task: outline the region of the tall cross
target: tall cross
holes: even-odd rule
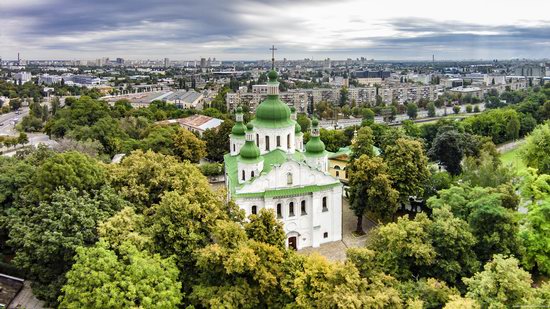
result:
[[[272,47],[273,48],[268,49],[272,51],[272,70],[274,70],[274,66],[275,62],[274,54],[275,50],[277,50],[274,46],[273,44]]]

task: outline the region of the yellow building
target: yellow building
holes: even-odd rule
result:
[[[342,183],[347,184],[348,182],[348,169],[347,171],[348,164],[351,158],[352,151],[349,146],[341,148],[336,152],[328,156],[328,170],[331,175],[339,179]],[[373,147],[373,151],[376,156],[380,156],[380,149],[374,146]]]

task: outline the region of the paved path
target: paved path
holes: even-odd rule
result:
[[[357,218],[349,207],[349,201],[344,197],[342,205],[342,223],[343,236],[341,241],[333,242],[321,245],[319,248],[308,248],[298,251],[298,253],[308,255],[313,253],[317,253],[325,257],[330,260],[344,261],[346,257],[346,250],[350,247],[364,247],[370,230],[371,230],[377,225],[369,219],[364,218],[363,223],[363,228],[366,233],[365,235],[359,237],[353,236],[353,231],[355,231],[357,223]]]
[[[520,146],[526,140],[524,139],[521,139],[514,141],[498,145],[496,149],[500,152],[498,153],[503,153],[516,148]]]

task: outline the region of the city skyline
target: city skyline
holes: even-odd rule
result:
[[[467,0],[455,6],[443,6],[434,1],[375,3],[353,0],[335,2],[323,0],[280,1],[256,0],[215,1],[211,0],[197,2],[169,0],[155,1],[154,5],[142,0],[110,2],[102,0],[92,2],[60,0],[7,0],[0,4],[0,18],[4,21],[0,34],[0,56],[4,59],[16,59],[19,51],[24,59],[92,59],[102,57],[121,57],[131,59],[151,59],[167,57],[176,60],[193,60],[202,57],[215,57],[220,60],[267,60],[271,57],[268,48],[272,43],[278,47],[277,58],[300,59],[306,58],[319,59],[327,58],[338,59],[364,57],[380,60],[431,60],[432,54],[439,60],[481,59],[546,58],[550,55],[550,19],[547,15],[550,5],[532,0],[523,1],[521,7],[511,1],[488,1],[483,3]]]

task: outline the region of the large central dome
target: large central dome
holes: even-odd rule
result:
[[[272,69],[268,74],[269,80],[267,84],[268,86],[268,94],[267,99],[260,104],[256,110],[256,117],[254,120],[254,124],[258,127],[286,127],[294,124],[290,117],[291,115],[291,111],[287,104],[286,104],[279,99],[278,92],[278,88],[279,84],[277,80],[277,73]]]

